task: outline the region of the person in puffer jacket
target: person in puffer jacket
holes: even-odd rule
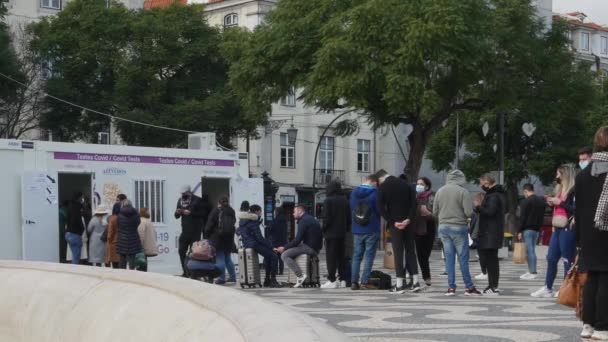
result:
[[[276,278],[278,262],[278,257],[273,250],[273,248],[269,241],[264,238],[261,232],[260,225],[262,209],[259,205],[252,205],[249,210],[249,212],[239,212],[239,224],[238,233],[241,237],[244,248],[251,248],[264,257],[264,261],[266,273],[264,284],[265,287],[277,288],[281,287]]]
[[[133,206],[131,201],[127,199],[121,202],[121,209],[118,218],[118,238],[117,251],[120,255],[120,268],[126,269],[128,263],[129,269],[135,269],[135,255],[143,250],[138,231],[138,228],[141,221],[138,211]]]

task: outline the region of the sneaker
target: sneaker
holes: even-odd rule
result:
[[[351,289],[351,290],[355,291],[360,290],[360,286],[358,282],[352,282]]]
[[[276,279],[271,279],[268,286],[266,287],[273,288],[282,288],[282,285],[279,283],[278,283]]]
[[[410,285],[412,286],[407,289],[411,292],[416,293],[420,292],[422,289],[422,288],[419,283],[418,283]]]
[[[558,291],[554,294],[554,298],[559,298],[559,291]]]
[[[455,296],[456,294],[456,290],[451,288],[445,293],[445,296]]]
[[[360,289],[363,290],[376,290],[379,289],[375,286],[371,284],[361,284]]]
[[[336,281],[332,282],[328,280],[326,283],[321,286],[321,289],[335,289],[339,288],[340,284],[338,281]]]
[[[580,335],[581,338],[587,338],[585,339],[591,338],[594,333],[594,329],[591,325],[587,324],[584,324],[583,329]]]
[[[488,287],[483,292],[484,295],[496,296],[500,295],[500,291],[499,290]]]
[[[539,298],[549,298],[553,297],[553,292],[545,286],[539,290],[531,294],[532,297]]]
[[[476,276],[475,277],[476,280],[488,280],[488,276],[489,275],[481,273],[483,274],[480,274]]]
[[[432,283],[430,277],[429,279],[425,279],[424,281],[427,287],[431,287]]]
[[[528,272],[521,276],[520,275],[520,279],[523,280],[535,280],[537,277],[537,275]]]
[[[480,296],[482,295],[474,286],[473,288],[467,289],[465,291],[465,296]]]
[[[441,273],[441,276],[447,276],[448,274],[448,273],[444,271],[445,272]]]
[[[227,283],[225,282],[227,281],[218,279],[213,282],[217,285],[224,285]]]
[[[404,294],[407,290],[408,289],[404,286],[398,287],[396,285],[388,292],[395,294]]]
[[[300,277],[297,277],[296,281],[296,285],[295,283],[294,288],[301,288],[303,284],[307,277],[305,274]]]
[[[595,330],[591,337],[594,340],[604,341],[608,341],[608,331],[599,331]]]
[[[346,288],[347,286],[347,282],[343,280],[344,281],[340,281],[339,286],[339,288]]]
[[[229,279],[225,282],[228,283],[236,283],[236,279],[232,278],[230,279]]]

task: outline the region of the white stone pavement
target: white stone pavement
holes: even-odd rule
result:
[[[546,267],[546,247],[538,247],[540,277],[533,281],[520,281],[519,276],[527,271],[527,265],[515,265],[510,259],[501,261],[501,274],[500,287],[503,292],[499,297],[466,297],[462,294],[463,288],[459,269],[457,268],[458,297],[445,297],[444,293],[447,289],[447,278],[441,275],[444,267],[439,251],[433,251],[432,262],[433,286],[425,292],[420,294],[391,295],[385,291],[353,291],[349,289],[328,290],[312,289],[270,289],[244,290],[281,304],[288,306],[328,323],[357,341],[568,341],[578,341],[581,325],[571,309],[560,306],[554,299],[538,299],[530,297],[530,293],[543,286]],[[472,275],[478,274],[480,270],[478,262],[470,262]],[[383,254],[378,253],[375,269],[381,269]],[[477,281],[476,286],[482,290],[488,284],[484,281]],[[560,282],[559,278],[556,282],[556,289]],[[559,274],[563,274],[560,266]]]

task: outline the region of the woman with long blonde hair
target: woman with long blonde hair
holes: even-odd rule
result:
[[[575,206],[574,193],[575,179],[577,174],[577,170],[573,164],[566,164],[559,167],[556,174],[556,180],[555,197],[547,197],[546,200],[549,206],[553,207],[553,217],[552,221],[553,229],[553,233],[551,237],[547,259],[548,263],[545,284],[542,288],[532,294],[533,297],[542,298],[553,297],[553,285],[557,274],[559,261],[563,258],[564,262],[564,275],[569,271],[576,254],[576,237],[572,220]]]

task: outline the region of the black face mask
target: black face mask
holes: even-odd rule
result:
[[[556,178],[555,181],[556,183],[561,185],[561,178]]]
[[[186,194],[181,196],[182,200],[188,200],[190,196]]]

